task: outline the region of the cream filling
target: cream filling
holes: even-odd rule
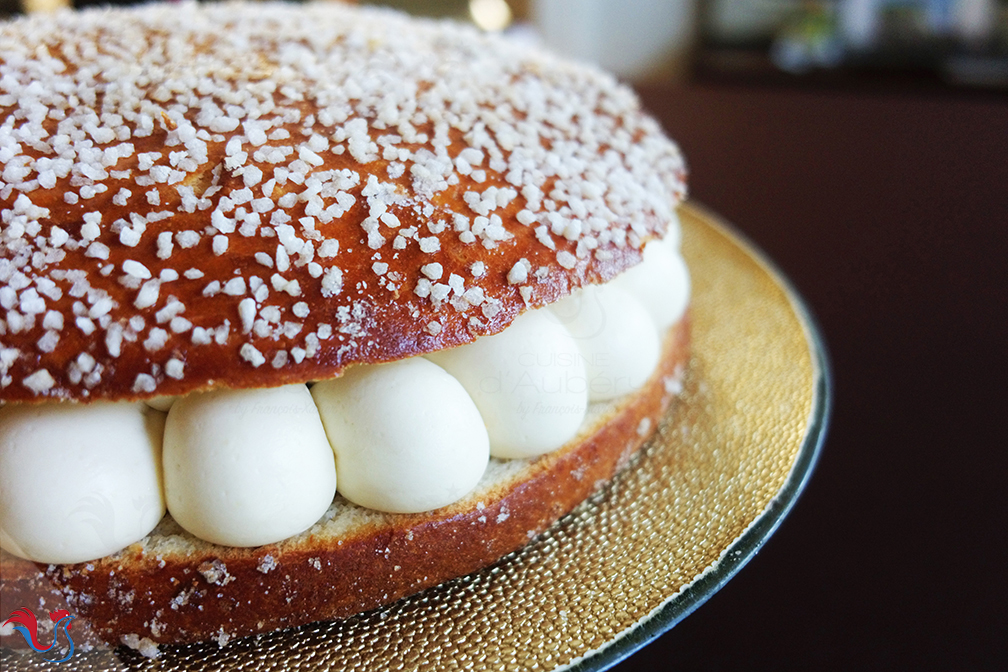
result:
[[[0,408],[0,546],[13,554],[40,562],[61,563],[80,562],[108,555],[136,541],[153,528],[164,515],[161,449],[165,415],[149,410],[144,404],[97,402],[89,405],[65,404],[28,405],[12,404]]]
[[[479,339],[471,344],[425,356],[456,378],[474,402],[489,435],[490,452],[494,457],[511,458],[533,457],[558,448],[575,435],[585,416],[589,399],[584,361],[576,340],[548,308],[524,313],[501,333]]]
[[[472,491],[482,476],[490,457],[531,457],[557,449],[576,436],[592,402],[608,400],[640,389],[658,363],[661,332],[681,318],[689,298],[689,276],[677,249],[678,233],[646,245],[643,262],[607,285],[588,288],[552,306],[523,314],[505,331],[458,348],[388,364],[356,366],[335,380],[276,388],[217,391],[136,403],[9,405],[0,408],[0,546],[18,556],[45,563],[77,563],[109,555],[147,536],[168,509],[178,524],[198,538],[228,546],[255,546],[279,541],[309,528],[328,508],[336,491],[355,504],[387,512],[421,512],[450,504]]]
[[[312,397],[304,384],[252,390],[223,390],[187,395],[176,402],[168,413],[164,436],[164,485],[167,507],[179,524],[199,538],[226,546],[256,546],[286,538],[309,527],[324,513],[336,492],[337,476],[333,453]]]
[[[311,391],[337,459],[339,491],[349,501],[365,507],[388,512],[410,513],[431,510],[454,502],[473,489],[486,469],[490,452],[488,432],[473,401],[459,382],[437,365],[419,356],[383,365],[354,367],[338,378],[317,383]]]

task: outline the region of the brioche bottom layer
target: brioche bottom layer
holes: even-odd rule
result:
[[[338,496],[322,520],[304,533],[275,544],[252,548],[223,548],[191,537],[167,516],[147,538],[110,557],[72,565],[41,565],[0,552],[0,614],[25,605],[39,613],[65,607],[75,614],[74,637],[77,642],[117,644],[128,634],[160,643],[217,641],[360,613],[490,565],[527,542],[609,481],[651,435],[671,402],[689,355],[689,313],[665,335],[661,362],[642,390],[605,405],[593,406],[579,436],[557,451],[529,460],[492,461],[476,490],[456,504],[421,514],[386,514],[353,506]],[[3,637],[3,645],[19,645],[20,636]]]

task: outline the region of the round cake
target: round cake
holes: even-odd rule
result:
[[[156,643],[229,638],[363,611],[492,563],[523,544],[607,481],[653,431],[674,394],[688,354],[688,274],[679,254],[676,208],[686,193],[683,157],[629,90],[605,73],[469,27],[326,3],[317,5],[258,4],[161,5],[22,18],[0,26],[0,208],[0,534],[3,607],[68,608],[93,640],[156,651]]]

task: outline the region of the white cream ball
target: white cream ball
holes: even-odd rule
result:
[[[551,309],[574,338],[584,358],[588,383],[589,400],[602,401],[620,397],[641,388],[651,375],[659,361],[661,345],[657,328],[643,305],[629,293],[615,286],[604,285],[585,287],[573,294],[551,305]]]
[[[178,397],[177,395],[161,395],[144,400],[144,403],[148,406],[156,410],[164,413],[168,413]]]
[[[413,358],[385,364],[350,367],[340,378],[317,382],[311,390],[336,457],[340,493],[348,500],[364,507],[390,512],[413,513],[437,509],[460,499],[475,487],[485,471],[489,458],[489,442],[486,429],[475,404],[458,381],[437,365],[422,358]]]
[[[498,334],[481,337],[473,343],[426,356],[457,378],[472,398],[480,412],[489,434],[491,455],[504,458],[532,457],[557,449],[575,436],[585,416],[588,401],[587,382],[584,363],[576,342],[552,313],[544,309],[528,312],[516,318],[510,326]]]
[[[147,409],[142,403],[102,402],[78,403],[11,404],[0,408],[0,546],[18,556],[42,563],[77,563],[107,556],[145,537],[164,516],[165,506],[161,481],[161,450],[164,415]]]
[[[218,544],[239,547],[256,546],[279,541],[307,529],[319,519],[333,501],[336,485],[335,459],[309,391],[305,385],[290,385],[274,388],[213,391],[182,396],[172,406],[166,421],[163,456],[167,507],[174,519],[185,529],[199,538]]]
[[[610,283],[629,292],[643,304],[659,329],[664,330],[676,323],[684,314],[690,300],[690,279],[689,272],[681,256],[662,241],[650,241],[644,248],[642,262],[618,276]]]

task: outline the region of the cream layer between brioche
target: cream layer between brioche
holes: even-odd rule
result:
[[[504,331],[457,348],[385,364],[354,366],[338,378],[313,384],[246,390],[220,390],[149,402],[13,405],[0,410],[0,545],[9,552],[42,563],[82,562],[108,555],[146,536],[168,510],[179,525],[200,539],[228,546],[255,546],[278,541],[308,529],[328,509],[336,492],[355,504],[381,511],[406,513],[432,510],[459,500],[478,484],[490,458],[530,458],[559,448],[578,434],[590,405],[636,391],[652,373],[659,359],[661,333],[681,318],[689,298],[689,276],[678,250],[678,228],[670,225],[670,234],[645,246],[643,262],[604,286],[589,286],[548,307],[526,312]]]

